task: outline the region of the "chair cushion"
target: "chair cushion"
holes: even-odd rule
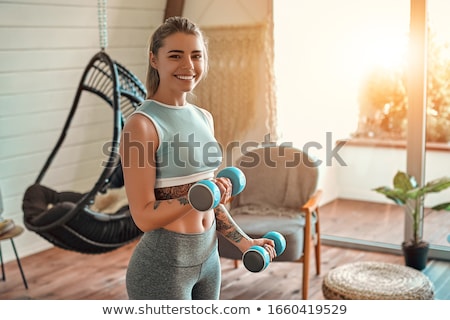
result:
[[[85,195],[77,192],[58,192],[45,186],[36,183],[27,188],[23,197],[22,207],[24,214],[24,219],[29,223],[36,226],[44,226],[56,221],[63,217],[68,212],[74,208],[76,203]]]
[[[270,231],[276,231],[280,233],[285,237],[287,245],[285,251],[280,256],[275,259],[277,261],[287,261],[298,260],[302,255],[304,244],[304,230],[305,220],[303,216],[299,216],[294,218],[272,215],[258,216],[241,214],[232,216],[235,221],[244,232],[252,238],[260,238],[266,233]],[[219,233],[218,237],[219,243],[219,253],[221,257],[237,260],[242,259],[242,253],[238,249],[222,236]]]
[[[244,190],[236,196],[231,204],[231,208],[239,207],[244,205],[257,204],[263,204],[279,207],[285,207],[293,209],[298,209],[306,203],[316,190],[318,181],[318,169],[308,157],[308,156],[298,149],[286,146],[279,146],[277,147],[265,147],[252,150],[245,154],[236,161],[236,167],[242,170],[246,178],[246,185]]]

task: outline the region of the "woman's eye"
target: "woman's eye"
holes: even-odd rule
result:
[[[174,59],[179,59],[182,57],[179,55],[172,55],[170,56],[169,57],[169,58]]]

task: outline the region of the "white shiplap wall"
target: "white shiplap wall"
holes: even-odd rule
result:
[[[0,186],[2,190],[5,210],[2,217],[14,219],[16,223],[21,224],[23,215],[21,208],[23,194],[27,187],[34,182],[60,134],[68,113],[84,67],[95,53],[100,50],[97,11],[97,0],[0,0]],[[86,191],[92,186],[100,171],[101,147],[112,136],[112,125],[109,110],[87,95],[82,99],[64,144],[42,182],[57,190]],[[144,81],[146,66],[146,48],[148,39],[154,28],[163,21],[166,0],[108,0],[108,53]],[[255,23],[265,21],[272,8],[272,0],[185,0],[184,14],[202,26]],[[20,255],[24,256],[46,249],[52,245],[31,232],[27,231],[15,240]],[[9,245],[2,245],[4,261],[8,261],[14,257]],[[261,139],[265,120],[261,119],[261,128],[255,128],[255,139]]]

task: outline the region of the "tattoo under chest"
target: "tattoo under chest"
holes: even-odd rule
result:
[[[159,200],[167,200],[180,198],[185,197],[187,198],[187,195],[190,188],[194,183],[189,183],[191,184],[188,184],[177,186],[158,188],[154,190],[156,199]]]

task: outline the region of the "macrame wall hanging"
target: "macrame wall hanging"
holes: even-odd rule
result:
[[[195,90],[194,96],[191,100],[200,106],[210,111],[215,118],[215,134],[220,144],[224,147],[233,141],[241,141],[248,130],[254,125],[258,114],[262,112],[267,114],[265,125],[267,133],[271,135],[272,140],[276,140],[276,119],[273,70],[273,34],[270,23],[254,25],[214,27],[201,27],[208,41],[209,69],[207,76]]]

